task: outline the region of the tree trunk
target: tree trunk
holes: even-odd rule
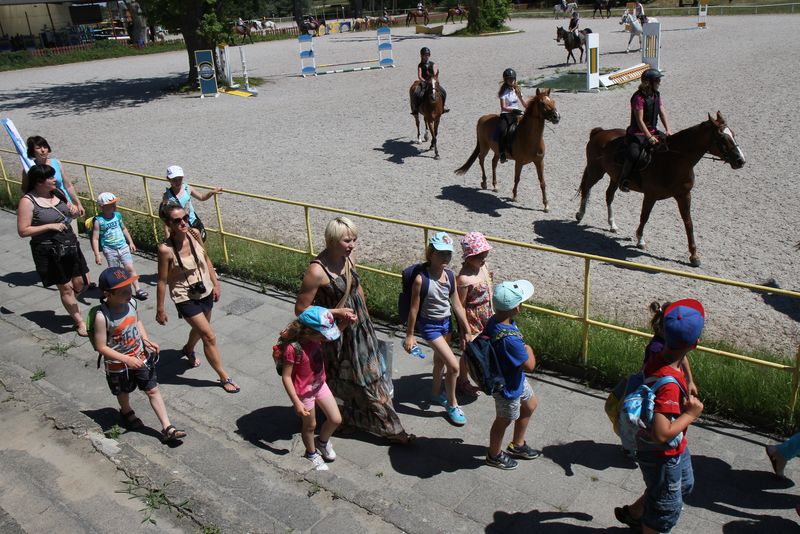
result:
[[[132,41],[135,45],[144,45],[147,37],[147,26],[144,14],[139,3],[135,0],[127,0],[126,2],[128,9],[132,16],[133,30],[131,37]]]
[[[484,28],[480,28],[480,4],[479,0],[469,0],[469,10],[468,17],[467,30],[476,33],[484,32]]]
[[[203,2],[187,2],[186,7],[181,16],[181,29],[186,46],[190,68],[187,80],[187,85],[193,85],[197,83],[198,79],[198,72],[194,54],[195,50],[214,49],[214,45],[206,42],[198,33],[199,26],[203,13]]]
[[[303,32],[304,27],[303,22],[302,4],[301,0],[293,0],[292,5],[292,13],[299,30]]]

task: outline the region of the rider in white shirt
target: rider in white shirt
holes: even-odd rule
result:
[[[503,83],[498,93],[501,111],[500,116],[500,124],[501,132],[499,142],[500,162],[505,164],[506,158],[506,135],[512,125],[516,124],[518,116],[522,115],[527,106],[519,88],[516,83],[516,72],[511,68],[507,68],[503,73]]]

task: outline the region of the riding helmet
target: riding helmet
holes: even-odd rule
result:
[[[657,69],[653,68],[649,68],[643,73],[641,77],[642,81],[649,80],[658,80],[663,77],[662,73]]]
[[[503,79],[507,79],[510,78],[516,80],[516,73],[514,69],[512,68],[508,68],[503,71]]]
[[[428,47],[424,47],[420,49],[420,55],[431,55],[431,52],[429,48]]]

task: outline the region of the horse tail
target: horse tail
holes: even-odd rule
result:
[[[479,139],[474,150],[465,164],[461,167],[455,170],[455,174],[460,175],[464,175],[469,169],[473,163],[474,163],[478,156],[480,151],[480,142]]]
[[[575,194],[572,198],[572,201],[580,197],[587,183],[588,179],[588,164],[584,169],[580,186],[576,190]]]

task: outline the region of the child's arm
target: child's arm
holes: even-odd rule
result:
[[[107,358],[126,364],[129,368],[138,369],[144,365],[144,362],[137,358],[123,354],[110,348],[107,344],[107,325],[105,317],[101,311],[97,309],[97,314],[95,318],[94,329],[95,344],[100,354]]]
[[[129,233],[127,228],[126,228],[123,223],[122,230],[125,238],[131,252],[134,253],[136,252],[136,247]]]
[[[652,428],[652,436],[655,441],[661,443],[665,443],[672,439],[680,433],[685,432],[692,422],[697,419],[703,410],[703,403],[696,397],[689,395],[684,404],[684,413],[671,422],[663,413],[654,413]]]
[[[292,374],[293,364],[285,360],[284,361],[282,371],[282,381],[285,389],[293,405],[296,414],[300,417],[305,417],[311,414],[309,411],[305,409],[296,392],[292,379]]]
[[[411,349],[417,344],[414,334],[420,303],[420,293],[423,280],[422,279],[422,275],[417,275],[414,280],[411,292],[411,299],[407,323],[406,338],[403,344],[404,349],[410,353]]]
[[[142,321],[139,318],[137,325],[140,331],[142,337],[142,341],[147,345],[149,345],[151,349],[157,352],[160,350],[159,345],[150,339],[149,338]]]
[[[694,381],[688,356],[688,352],[682,360],[680,365],[685,375],[688,389],[688,393],[693,396],[698,396],[698,389]]]
[[[528,354],[528,358],[525,363],[523,363],[522,367],[525,372],[531,373],[535,370],[536,362],[535,356],[533,350],[529,345],[525,344],[525,349]]]
[[[457,292],[454,292],[451,296],[451,305],[457,319],[459,327],[461,349],[464,350],[469,339],[470,333],[470,328],[467,320],[465,311]]]
[[[91,246],[95,256],[95,261],[97,265],[102,265],[102,257],[99,248],[99,222],[95,216],[93,223],[91,238]]]
[[[222,194],[222,187],[217,187],[204,193],[200,193],[190,186],[189,185],[189,190],[192,197],[196,199],[201,201],[205,201],[209,199],[213,196],[218,194]]]

